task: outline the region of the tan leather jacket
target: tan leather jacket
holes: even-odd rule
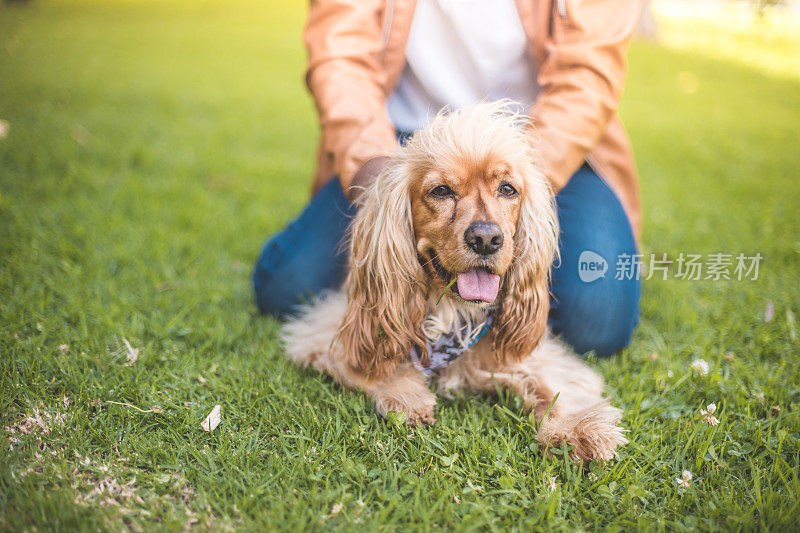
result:
[[[625,80],[627,44],[635,28],[640,11],[639,0],[515,0],[530,46],[530,55],[536,63],[540,93],[531,110],[543,166],[556,189],[562,188],[585,159],[618,195],[638,236],[640,221],[640,204],[634,164],[628,139],[616,111]],[[405,49],[417,0],[312,0],[304,37],[309,53],[307,83],[317,105],[322,133],[314,191],[338,174],[345,189],[361,164],[373,157],[392,154],[398,145],[386,104],[405,67]]]

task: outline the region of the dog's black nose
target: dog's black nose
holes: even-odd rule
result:
[[[489,255],[495,253],[503,245],[503,235],[501,229],[497,224],[488,222],[477,222],[469,226],[464,235],[464,241],[475,253],[482,255]]]

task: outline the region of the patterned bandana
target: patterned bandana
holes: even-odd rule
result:
[[[488,330],[491,325],[492,319],[490,310],[486,316],[485,322],[482,328],[473,332],[472,337],[464,338],[474,326],[471,320],[461,325],[460,330],[463,341],[460,341],[454,330],[432,343],[426,339],[426,344],[429,355],[427,367],[423,365],[420,359],[419,347],[412,348],[410,355],[414,367],[423,372],[429,377],[438,370],[447,366],[474,345]]]

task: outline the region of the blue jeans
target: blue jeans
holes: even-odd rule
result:
[[[608,186],[588,165],[583,165],[556,197],[561,232],[559,244],[561,259],[552,269],[550,327],[579,354],[594,352],[599,356],[608,356],[627,346],[637,323],[641,290],[638,279],[615,280],[617,257],[621,254],[637,254],[636,243],[628,220],[617,197]],[[253,277],[257,305],[262,312],[282,316],[289,314],[296,305],[323,290],[337,287],[342,283],[346,269],[346,252],[342,244],[346,228],[356,210],[344,195],[338,179],[333,179],[315,195],[300,215],[283,230],[267,241],[256,264]],[[605,260],[607,269],[601,277],[598,270],[587,270],[587,265],[597,268]],[[585,250],[596,255],[580,257]]]

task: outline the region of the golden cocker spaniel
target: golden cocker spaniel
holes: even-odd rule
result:
[[[513,112],[508,102],[494,102],[438,115],[427,128],[416,133],[359,199],[359,211],[351,225],[349,237],[350,267],[343,290],[321,296],[283,327],[283,341],[291,360],[327,374],[349,389],[362,390],[373,399],[379,415],[404,410],[409,424],[434,423],[436,396],[428,384],[435,379],[437,393],[447,396],[457,391],[476,392],[507,388],[520,395],[540,426],[537,439],[542,447],[572,445],[571,456],[585,461],[612,459],[618,446],[627,442],[618,424],[622,413],[602,398],[602,378],[547,331],[549,272],[558,248],[558,226],[552,190],[537,166],[527,118]]]

